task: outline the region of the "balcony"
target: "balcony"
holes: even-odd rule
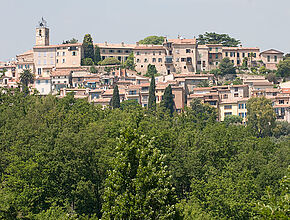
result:
[[[192,64],[192,58],[191,57],[187,57],[186,60],[187,65],[188,64]]]

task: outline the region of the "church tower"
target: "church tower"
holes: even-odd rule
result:
[[[49,44],[49,29],[47,25],[47,22],[42,18],[37,27],[36,28],[36,44],[34,45],[39,46],[48,46]]]

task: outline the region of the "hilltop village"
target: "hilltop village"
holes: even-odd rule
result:
[[[106,43],[94,43],[92,53],[95,54],[98,49],[99,62],[94,65],[93,58],[88,58],[88,51],[86,43],[81,43],[70,41],[57,45],[50,45],[49,27],[43,18],[35,29],[35,44],[32,49],[22,54],[17,55],[15,61],[0,63],[0,69],[2,73],[0,80],[0,87],[13,88],[19,87],[21,73],[26,69],[35,75],[33,82],[29,83],[31,93],[36,91],[40,95],[54,94],[61,98],[73,91],[75,98],[86,99],[90,102],[103,107],[109,106],[112,98],[114,85],[118,85],[120,101],[135,100],[144,107],[148,106],[150,81],[153,72],[156,84],[155,93],[157,103],[161,103],[166,87],[171,86],[176,112],[181,112],[196,98],[218,109],[218,120],[223,121],[226,116],[234,115],[242,117],[245,123],[247,112],[246,103],[250,97],[263,96],[272,100],[274,109],[278,120],[284,120],[290,122],[290,84],[286,78],[282,81],[271,80],[264,74],[257,74],[263,70],[265,73],[277,70],[277,66],[283,59],[284,53],[275,49],[263,51],[256,47],[244,47],[240,45],[234,47],[224,46],[220,44],[199,44],[196,38],[186,39],[179,36],[177,39],[165,39],[161,45],[139,44],[127,44],[123,42],[119,44]],[[219,67],[225,62],[233,66],[235,70],[234,74],[217,74]]]

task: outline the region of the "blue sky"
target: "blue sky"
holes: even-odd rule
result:
[[[0,61],[7,60],[33,47],[34,41],[35,27],[42,16],[46,19],[50,28],[50,44],[57,44],[74,37],[81,41],[84,35],[89,32],[93,37],[94,42],[106,42],[119,43],[123,41],[127,43],[133,43],[149,35],[160,35],[175,38],[179,34],[187,38],[191,38],[205,32],[227,33],[231,36],[241,40],[243,46],[258,47],[265,49],[275,48],[286,53],[290,51],[290,0],[101,0],[29,0],[0,0],[1,11],[0,16],[1,25],[0,42]]]

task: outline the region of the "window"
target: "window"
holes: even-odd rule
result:
[[[127,51],[126,49],[125,53],[129,53],[128,49]]]
[[[212,59],[212,54],[209,54],[209,58]]]
[[[136,62],[139,63],[140,61],[140,59],[137,59]]]
[[[197,61],[197,64],[201,65],[201,61]]]
[[[279,104],[284,104],[284,100],[279,100]]]
[[[237,57],[240,57],[240,53],[238,51],[237,53]]]
[[[186,53],[191,53],[191,50],[190,49],[186,49]]]
[[[38,62],[38,65],[41,65],[41,60],[39,58]]]
[[[240,64],[240,60],[237,60],[237,64],[239,65]]]
[[[249,52],[248,55],[249,58],[251,56]]]
[[[216,52],[218,52],[218,48],[216,48]]]
[[[245,57],[245,53],[242,53],[242,57]]]
[[[155,51],[153,51],[153,55],[155,55]]]
[[[41,57],[41,53],[39,51],[38,56],[39,57]]]
[[[181,62],[185,62],[187,60],[185,58],[181,58]]]
[[[234,64],[234,60],[232,60],[233,65]]]
[[[65,59],[62,59],[62,63],[65,63]]]
[[[38,68],[38,75],[41,75],[41,68]]]
[[[225,104],[224,109],[232,109],[232,105],[226,105]]]
[[[58,63],[58,59],[56,59],[56,63]]]
[[[122,59],[122,57],[120,56],[118,56],[118,60],[121,61]]]
[[[274,56],[274,61],[277,62],[277,56]]]
[[[59,56],[59,52],[58,51],[56,55]]]
[[[149,61],[148,60],[146,57],[144,60],[145,63]]]
[[[230,52],[230,57],[233,57],[234,55],[234,53],[232,52]]]
[[[218,62],[214,63],[217,65],[218,65]]]
[[[186,66],[184,66],[184,69],[186,69]]]
[[[45,53],[44,51],[43,56],[46,57],[46,52]]]
[[[64,53],[63,51],[62,56],[65,56],[65,52]]]
[[[270,56],[267,56],[267,62],[270,62]]]
[[[216,53],[215,58],[218,59],[218,54],[217,55]]]
[[[253,53],[253,57],[256,58],[256,53]]]
[[[235,87],[234,90],[236,92],[238,92],[238,87]]]
[[[206,63],[207,62],[203,61],[203,67],[206,67]]]
[[[53,58],[53,53],[50,53],[50,58]]]
[[[224,113],[225,118],[227,116],[233,115],[232,114],[232,112],[228,112]]]
[[[72,53],[72,56],[76,56],[76,52],[74,50]]]
[[[120,53],[124,52],[121,50],[116,51],[119,53]]]
[[[236,93],[235,92],[234,97],[238,97],[238,93]]]
[[[209,51],[212,51],[212,48],[210,46]]]
[[[109,53],[114,53],[114,50],[109,50]]]
[[[152,62],[156,62],[156,58],[152,58]]]
[[[239,116],[243,118],[245,118],[245,113],[239,113]]]
[[[228,95],[226,94],[224,94],[223,98],[226,99],[228,98]]]
[[[245,104],[239,104],[238,107],[240,109],[244,109],[245,108]]]
[[[159,51],[159,55],[163,54],[161,53],[163,52]]]
[[[140,52],[138,51],[137,50],[136,55],[140,55]]]
[[[43,60],[43,65],[46,65],[47,64],[46,60]]]
[[[158,58],[158,62],[162,62],[162,58]]]
[[[176,58],[176,62],[179,62],[179,58]]]
[[[228,57],[228,52],[227,53],[226,51],[225,56]]]

